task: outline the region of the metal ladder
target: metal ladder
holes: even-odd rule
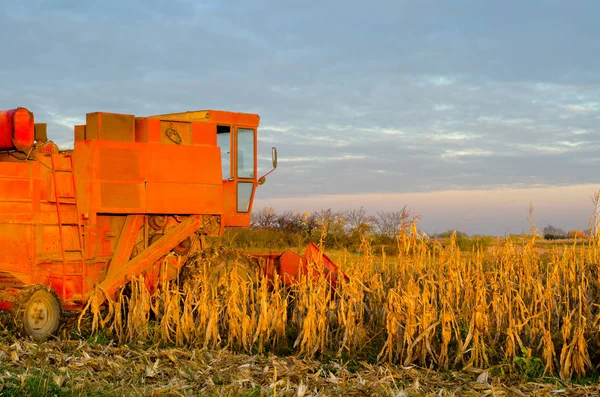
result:
[[[54,193],[56,205],[63,268],[62,271],[63,280],[62,287],[62,299],[66,299],[66,281],[67,277],[80,276],[82,281],[79,284],[81,290],[76,292],[83,298],[83,288],[85,277],[85,256],[83,246],[83,226],[81,222],[81,216],[77,201],[77,192],[76,179],[74,171],[74,163],[72,154],[50,154],[51,165],[54,187]],[[72,190],[73,195],[60,195],[57,180],[57,174],[71,174]],[[78,247],[65,249],[64,226],[68,227],[77,226],[78,236]],[[76,222],[63,222],[64,217],[61,210],[61,205],[74,205],[76,216]],[[69,169],[56,168],[57,158],[63,157],[69,160]],[[76,264],[75,268],[75,272],[67,273],[67,263],[71,263]],[[78,259],[67,259],[67,254],[78,253]]]

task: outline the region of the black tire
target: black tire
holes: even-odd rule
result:
[[[61,307],[56,293],[47,286],[39,285],[32,285],[22,290],[13,304],[12,311],[14,324],[18,333],[24,336],[28,336],[37,341],[42,341],[47,339],[58,330],[61,320]]]

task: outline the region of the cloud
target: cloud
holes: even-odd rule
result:
[[[316,194],[392,194],[541,184],[556,186],[596,183],[600,139],[598,117],[600,105],[599,51],[595,51],[599,3],[588,1],[569,3],[513,0],[491,4],[473,0],[383,1],[366,8],[356,0],[329,2],[327,8],[317,1],[192,1],[152,2],[107,0],[103,2],[38,0],[0,5],[0,34],[5,38],[0,76],[3,80],[0,108],[29,107],[40,121],[49,123],[49,136],[65,146],[73,139],[72,125],[82,122],[88,112],[109,111],[143,115],[211,108],[260,113],[261,121],[259,144],[261,170],[270,170],[270,146],[278,146],[280,165],[261,189],[264,198],[308,197]]]

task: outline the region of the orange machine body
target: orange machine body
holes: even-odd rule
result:
[[[33,284],[49,285],[56,293],[64,308],[81,308],[97,286],[110,295],[134,275],[145,274],[151,283],[155,283],[167,253],[178,252],[179,256],[169,257],[175,272],[185,259],[190,247],[192,235],[221,235],[226,227],[249,227],[254,193],[257,186],[257,134],[259,115],[211,110],[140,117],[125,114],[88,113],[85,125],[75,126],[74,150],[56,152],[36,131],[36,143],[27,144],[31,130],[25,115],[33,115],[20,107],[18,114],[0,111],[0,191],[0,288],[6,292],[17,292],[25,286]],[[2,296],[0,307],[10,309],[10,297]]]

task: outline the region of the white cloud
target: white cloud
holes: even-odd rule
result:
[[[475,148],[471,149],[455,150],[446,150],[442,153],[441,157],[444,159],[451,159],[467,157],[482,157],[489,156],[494,153],[491,151]]]
[[[455,132],[444,133],[432,134],[427,134],[423,137],[435,141],[455,141],[472,140],[481,138],[483,136],[480,134],[476,134],[472,133],[462,132],[455,131]]]
[[[441,104],[435,104],[433,108],[433,110],[438,111],[445,111],[454,109],[455,107],[454,105],[443,103],[439,103]]]
[[[543,154],[559,154],[564,153],[569,151],[568,147],[562,146],[556,146],[540,144],[517,144],[516,146],[520,149],[527,152]]]
[[[445,86],[453,84],[458,80],[454,77],[450,76],[436,75],[438,76],[428,76],[423,78],[422,81],[427,84],[435,86]]]
[[[600,102],[594,101],[590,101],[592,102],[587,102],[576,104],[569,104],[562,106],[567,110],[568,110],[572,112],[596,112],[600,110]]]

